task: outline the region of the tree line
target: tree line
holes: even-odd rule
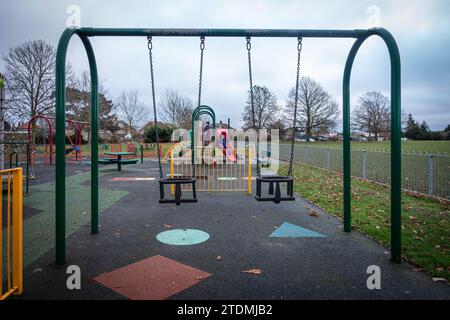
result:
[[[408,116],[403,134],[404,137],[413,140],[450,140],[450,125],[449,125],[441,131],[431,131],[427,123],[424,120],[421,124],[413,118],[412,114],[408,114]]]
[[[320,83],[309,77],[301,77],[299,85],[299,93],[298,97],[296,131],[300,132],[298,139],[307,140],[329,133],[336,128],[339,115],[339,106],[332,95],[323,88]],[[390,100],[380,92],[372,91],[360,96],[351,114],[351,130],[364,132],[368,141],[376,141],[380,138],[390,139],[391,123]],[[280,105],[277,98],[273,92],[265,86],[255,85],[253,89],[255,116],[255,123],[257,128],[272,129],[278,129],[281,138],[289,138],[293,128],[295,88],[290,89],[285,107]],[[450,140],[450,125],[441,131],[431,131],[425,120],[420,124],[414,120],[410,113],[407,120],[402,110],[402,137],[414,140]],[[250,92],[242,117],[244,128],[253,128],[253,117],[251,108]]]

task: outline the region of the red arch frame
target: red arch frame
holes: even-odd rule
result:
[[[50,120],[51,118],[44,115],[36,115],[31,118],[28,123],[28,143],[30,147],[31,145],[31,127],[34,122],[38,119],[41,118],[41,119],[45,119],[48,125],[49,129],[49,145],[50,147],[49,164],[53,164],[53,128],[52,124]],[[31,157],[31,153],[29,156]]]
[[[31,128],[33,123],[38,119],[43,119],[47,122],[49,129],[49,145],[50,147],[49,164],[53,164],[53,127],[52,123],[53,117],[42,115],[36,115],[31,118],[28,123],[28,142],[31,147]],[[86,123],[79,121],[70,119],[66,119],[66,123],[71,123],[75,129],[75,145],[80,146],[80,150],[79,152],[81,161],[82,157],[81,151],[82,137],[82,129]],[[75,158],[78,160],[78,151]]]

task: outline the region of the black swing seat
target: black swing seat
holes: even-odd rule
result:
[[[256,178],[256,194],[255,198],[259,201],[272,201],[277,204],[283,201],[295,201],[295,197],[293,195],[293,177],[289,176],[281,176],[275,175],[273,176],[262,176]],[[269,183],[269,187],[268,194],[271,195],[275,195],[272,197],[265,197],[261,196],[262,186],[263,183]],[[282,196],[281,193],[280,183],[287,183],[287,196]],[[274,188],[274,183],[275,185],[275,191]]]
[[[178,207],[182,203],[194,203],[198,202],[196,195],[196,179],[189,177],[175,177],[163,179],[159,181],[160,191],[160,198],[159,203],[175,203]],[[190,199],[182,199],[182,190],[180,186],[184,184],[192,184],[192,191],[193,197]],[[174,199],[165,199],[165,191],[164,189],[165,185],[175,185],[175,194]]]

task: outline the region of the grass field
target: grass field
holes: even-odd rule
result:
[[[402,151],[406,152],[439,153],[441,154],[446,153],[450,156],[450,141],[402,141]],[[353,141],[351,144],[352,149],[380,150],[390,151],[390,141],[370,142],[362,142]],[[342,141],[338,141],[334,142],[299,142],[296,144],[310,147],[327,148],[342,148]]]
[[[443,277],[450,281],[450,202],[442,202],[432,199],[410,195],[403,193],[402,198],[402,236],[403,256],[407,260],[435,277]],[[388,187],[356,179],[352,179],[352,220],[353,228],[372,238],[386,247],[390,247],[390,192]],[[343,215],[342,209],[343,205],[342,175],[337,173],[297,163],[294,168],[295,190],[298,194],[328,212],[342,219]],[[286,166],[280,171],[286,173]]]

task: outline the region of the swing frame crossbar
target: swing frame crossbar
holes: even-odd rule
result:
[[[98,233],[99,218],[98,159],[98,108],[99,100],[97,67],[93,48],[89,39],[91,37],[127,37],[239,37],[244,39],[261,37],[284,38],[340,38],[355,39],[346,60],[343,76],[343,193],[344,231],[351,232],[351,160],[350,137],[350,78],[355,57],[363,43],[371,36],[377,36],[383,40],[388,50],[390,59],[391,87],[391,189],[391,260],[397,263],[401,262],[401,65],[399,49],[395,40],[391,33],[385,29],[381,28],[349,30],[317,30],[295,29],[193,29],[129,28],[94,28],[66,29],[61,35],[57,49],[56,64],[56,179],[55,187],[56,265],[63,265],[66,261],[66,214],[65,137],[64,131],[66,111],[65,82],[65,69],[67,49],[72,36],[76,35],[81,39],[89,61],[91,84],[91,148],[92,152],[91,171],[91,233]]]

